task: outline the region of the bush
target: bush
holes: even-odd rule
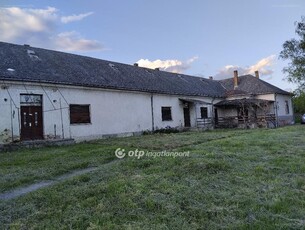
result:
[[[168,133],[166,134],[173,133],[177,133],[180,131],[176,128],[173,128],[169,126],[167,126],[167,127],[155,130],[153,133]]]
[[[148,135],[158,133],[168,134],[171,133],[176,133],[181,132],[176,128],[172,128],[174,127],[167,126],[167,127],[159,129],[152,131],[149,130],[143,131],[143,135]]]

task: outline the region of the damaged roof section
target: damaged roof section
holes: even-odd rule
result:
[[[137,91],[155,93],[178,95],[193,96],[225,97],[225,90],[219,82],[207,79],[182,74],[178,74],[155,70],[148,69],[136,66],[107,61],[89,57],[32,47],[25,45],[18,45],[0,42],[0,79],[5,80],[24,81],[44,83],[49,83],[80,86]],[[14,75],[7,70],[8,68],[15,69]]]

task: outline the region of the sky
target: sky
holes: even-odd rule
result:
[[[51,0],[9,0],[0,0],[0,41],[18,44],[28,44],[32,46],[72,53],[128,64],[137,63],[141,66],[151,68],[160,68],[161,70],[203,77],[213,76],[215,80],[233,77],[233,70],[238,70],[240,75],[245,74],[254,74],[257,69],[260,73],[260,78],[283,89],[290,91],[297,87],[285,80],[285,74],[281,71],[289,63],[278,58],[282,45],[285,41],[295,37],[295,22],[300,20],[305,14],[305,0],[299,0],[152,0]]]

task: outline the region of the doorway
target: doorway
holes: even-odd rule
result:
[[[187,127],[191,127],[190,118],[190,111],[189,107],[185,107],[184,109],[183,107],[184,113],[184,126]]]
[[[214,117],[215,125],[218,125],[218,111],[216,107],[214,110]]]
[[[42,95],[20,95],[21,101],[20,99],[21,107],[20,105],[21,121],[21,132],[20,136],[21,140],[32,140],[43,139],[43,121],[42,100]]]

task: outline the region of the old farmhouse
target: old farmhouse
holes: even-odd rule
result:
[[[73,138],[77,140],[85,140],[117,135],[132,135],[168,127],[183,129],[184,128],[242,127],[275,127],[294,123],[291,94],[259,79],[259,74],[239,76],[236,70],[232,77],[220,81],[185,75],[144,68],[134,65],[129,65],[61,52],[31,47],[27,45],[18,45],[0,42],[0,144],[20,140],[51,139]]]

